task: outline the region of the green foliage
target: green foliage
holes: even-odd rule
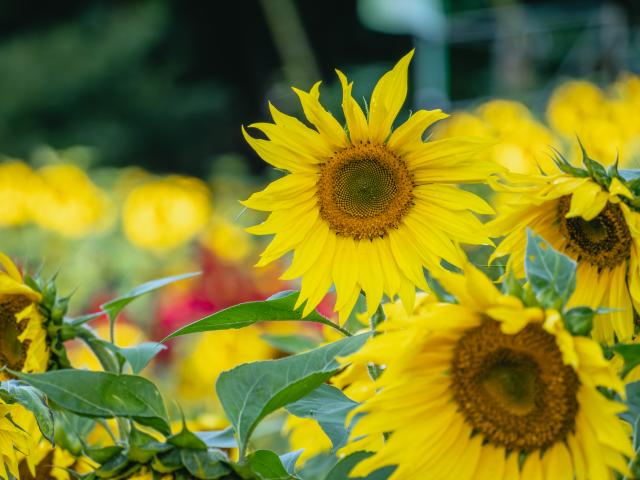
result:
[[[315,311],[306,317],[302,318],[302,308],[294,309],[299,293],[295,291],[285,291],[271,297],[264,301],[247,302],[233,306],[198,320],[174,332],[165,338],[163,342],[176,337],[188,334],[210,331],[242,328],[261,321],[288,321],[293,320],[320,323],[341,331],[344,335],[350,334],[333,322]]]
[[[216,383],[217,392],[227,417],[231,422],[238,437],[241,459],[244,455],[250,436],[258,423],[268,414],[307,395],[322,384],[338,370],[339,366],[336,357],[345,356],[357,351],[367,339],[368,335],[356,335],[310,351],[281,359],[257,362],[241,365],[220,375]]]
[[[0,382],[0,398],[6,403],[18,403],[33,413],[42,435],[53,444],[54,440],[54,421],[53,414],[46,402],[44,395],[38,390],[31,386],[15,380]]]
[[[264,334],[260,337],[274,348],[285,353],[294,354],[310,350],[319,346],[320,344],[319,340],[309,336],[296,334],[288,335],[280,335]]]
[[[576,281],[576,262],[553,249],[549,243],[528,229],[525,264],[525,268],[527,279],[540,305],[546,308],[562,309],[575,289]]]
[[[350,429],[345,428],[346,418],[350,411],[356,407],[358,403],[350,399],[339,389],[328,384],[324,384],[319,387],[301,399],[288,405],[286,409],[290,413],[298,417],[305,418],[310,418],[316,420],[332,442],[335,451],[345,445],[349,437]]]
[[[243,479],[260,480],[286,480],[298,478],[286,469],[280,457],[272,451],[266,450],[257,450],[249,455],[244,463],[234,467],[236,471]]]
[[[113,340],[113,334],[114,324],[119,313],[130,303],[136,299],[144,295],[154,291],[172,283],[199,275],[200,272],[189,273],[163,278],[150,281],[136,287],[130,291],[102,305],[101,308],[108,316],[110,322],[111,336],[111,340]]]
[[[189,473],[199,479],[217,479],[222,477],[229,473],[230,469],[224,462],[229,460],[221,451],[216,449],[200,450],[183,449],[180,454],[182,463]]]
[[[157,387],[150,381],[142,377],[131,375],[120,375],[108,372],[97,372],[81,370],[60,370],[37,374],[17,373],[18,377],[44,393],[59,406],[76,414],[90,417],[105,418],[123,417],[132,419],[143,425],[149,426],[164,434],[170,433],[166,409]]]
[[[395,468],[394,466],[384,467],[373,472],[366,477],[350,477],[349,474],[355,467],[359,463],[367,458],[371,457],[374,454],[371,452],[359,451],[346,456],[336,463],[326,476],[325,480],[343,480],[348,478],[355,480],[385,480],[389,478],[393,472]]]
[[[640,364],[640,344],[617,344],[607,348],[621,355],[624,361],[624,367],[621,375],[623,378],[636,367]]]
[[[136,374],[140,373],[157,354],[168,347],[156,342],[144,342],[131,347],[119,347],[109,342],[104,342],[105,346],[116,354],[119,360],[121,371],[125,362],[130,365],[133,373]]]

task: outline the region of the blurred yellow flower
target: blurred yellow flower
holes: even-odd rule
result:
[[[250,235],[242,228],[220,216],[216,216],[211,224],[206,228],[201,237],[201,243],[218,257],[224,260],[233,261],[240,261],[247,257],[251,250],[252,245]]]
[[[47,334],[44,324],[45,319],[39,310],[38,303],[41,299],[41,295],[25,284],[19,271],[13,262],[5,255],[0,252],[0,367],[7,367],[15,371],[30,372],[42,372],[47,369],[50,353],[47,341]],[[3,370],[0,373],[0,381],[10,378],[10,374]]]
[[[288,434],[290,447],[292,451],[303,450],[299,458],[299,462],[298,466],[302,466],[308,460],[320,454],[331,451],[332,445],[331,441],[316,421],[309,418],[300,418],[293,415],[288,415],[283,428],[283,433]]]
[[[434,130],[434,138],[445,138],[463,135],[475,136],[495,141],[495,145],[479,155],[483,159],[492,160],[513,172],[529,174],[536,173],[540,170],[549,171],[554,168],[553,163],[548,154],[551,146],[557,143],[553,135],[546,127],[536,120],[526,106],[518,102],[507,100],[492,100],[481,105],[471,113],[467,112],[456,112],[448,119],[443,120]]]
[[[83,343],[78,342],[70,345],[67,349],[67,354],[73,368],[95,370],[100,370],[101,368],[99,361],[88,347]],[[121,347],[129,347],[143,342],[147,340],[146,336],[142,330],[134,324],[120,321],[116,324],[115,331],[115,344]],[[100,338],[109,338],[109,326],[107,322],[102,322],[93,327]]]
[[[54,231],[62,235],[73,238],[81,237],[101,229],[104,225],[108,209],[108,200],[106,194],[93,183],[84,171],[74,165],[68,164],[58,164],[43,167],[36,172],[41,183],[34,193],[32,213],[34,221],[40,226]]]
[[[178,377],[180,398],[185,400],[198,401],[205,399],[215,398],[215,391],[214,384],[220,373],[243,363],[274,358],[278,352],[265,342],[261,337],[264,332],[260,326],[255,325],[237,330],[228,330],[203,333],[197,337],[195,344],[189,344],[185,353],[178,365]]]
[[[590,153],[604,163],[612,163],[619,158],[623,167],[637,167],[640,154],[640,86],[640,80],[636,76],[625,74],[605,92],[595,85],[583,80],[569,81],[559,86],[552,95],[547,106],[547,117],[551,126],[564,137],[565,143],[571,143],[570,159],[575,163],[580,163],[581,152],[574,140],[576,135]]]
[[[548,102],[546,114],[551,127],[560,133],[569,137],[574,136],[585,119],[599,116],[604,112],[605,96],[603,91],[591,82],[580,80],[572,80],[561,84],[553,93]]]
[[[185,243],[201,232],[207,223],[211,214],[210,192],[206,184],[199,179],[179,176],[168,176],[168,177],[149,181],[132,189],[127,198],[123,210],[123,226],[125,234],[132,243],[141,248],[161,252],[177,247]]]
[[[21,225],[30,221],[31,217],[33,192],[35,181],[35,175],[32,169],[26,163],[19,161],[9,161],[0,163],[0,205],[4,206],[0,211],[0,226],[12,226]]]

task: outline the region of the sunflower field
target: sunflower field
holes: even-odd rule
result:
[[[263,117],[232,126],[259,168],[252,171],[239,153],[216,156],[208,174],[157,173],[145,166],[101,162],[98,147],[79,145],[56,148],[42,144],[26,155],[0,158],[0,480],[136,479],[305,480],[621,480],[640,478],[640,75],[624,71],[605,84],[577,78],[560,81],[546,98],[542,115],[525,102],[492,96],[451,110],[409,104],[420,45],[392,59],[365,94],[348,68],[335,69],[333,81],[292,89],[262,103]]]

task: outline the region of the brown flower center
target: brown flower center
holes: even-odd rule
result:
[[[19,337],[27,326],[27,322],[18,322],[16,316],[19,313],[31,303],[27,298],[20,296],[10,296],[0,300],[0,366],[5,366],[13,370],[20,371],[23,367],[27,357],[27,353],[31,340],[20,341]]]
[[[466,332],[456,345],[451,372],[454,397],[469,424],[490,442],[511,449],[529,452],[534,450],[543,449],[563,440],[574,427],[578,404],[576,396],[579,385],[577,376],[572,368],[564,364],[554,336],[546,332],[538,324],[530,324],[516,335],[503,334],[497,321],[487,319],[482,325]]]
[[[632,240],[630,232],[625,220],[624,215],[619,205],[610,203],[593,219],[588,221],[580,217],[566,218],[566,213],[570,210],[570,196],[560,197],[558,204],[558,221],[561,233],[567,241],[567,251],[579,261],[585,261],[600,269],[613,268],[629,259]]]
[[[321,173],[317,184],[320,215],[336,234],[357,239],[383,237],[389,229],[396,228],[413,203],[413,179],[404,161],[399,157],[382,145],[358,144],[337,153],[321,166]]]

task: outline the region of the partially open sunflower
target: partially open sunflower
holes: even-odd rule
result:
[[[47,338],[47,331],[44,324],[45,319],[39,309],[39,303],[42,298],[41,294],[24,283],[21,273],[10,259],[0,252],[0,319],[0,366],[16,371],[31,372],[42,372],[47,370],[50,354]],[[10,378],[10,373],[3,369],[0,373],[0,381]]]
[[[476,480],[514,479],[577,480],[614,478],[614,471],[629,475],[626,458],[635,455],[624,422],[617,416],[627,408],[604,395],[597,387],[605,387],[624,396],[623,385],[597,343],[586,337],[573,337],[564,327],[562,316],[558,311],[524,306],[520,299],[501,294],[483,274],[468,265],[465,275],[445,274],[439,280],[458,300],[460,304],[435,304],[427,311],[415,317],[405,330],[394,330],[369,340],[365,347],[344,361],[364,365],[374,359],[387,365],[377,382],[378,393],[351,413],[363,413],[352,432],[352,442],[342,450],[345,454],[361,450],[376,451],[374,455],[358,464],[350,474],[359,477],[385,466],[397,466],[389,479]],[[386,348],[392,343],[402,354]],[[387,439],[382,447],[376,447],[384,435]]]
[[[492,255],[492,259],[510,254],[506,267],[524,276],[525,235],[527,227],[552,244],[554,248],[577,261],[577,286],[568,305],[610,308],[611,312],[595,316],[592,335],[596,340],[612,343],[616,337],[621,342],[630,340],[634,333],[634,310],[640,310],[640,264],[638,254],[640,243],[640,214],[628,204],[635,198],[632,193],[617,176],[600,183],[580,169],[570,168],[564,172],[548,176],[527,176],[513,177],[512,183],[498,188],[515,194],[505,202],[497,217],[485,226],[492,237],[504,237]]]
[[[423,134],[431,124],[448,116],[439,110],[418,110],[393,131],[392,126],[406,98],[408,66],[412,56],[412,51],[380,79],[373,91],[366,115],[351,94],[353,86],[341,72],[337,72],[343,91],[342,105],[347,130],[319,102],[319,82],[308,92],[295,89],[311,127],[269,105],[274,122],[250,125],[266,135],[268,139],[253,138],[243,129],[246,140],[264,160],[288,173],[244,202],[247,207],[271,213],[265,222],[249,229],[254,234],[275,234],[274,239],[262,254],[258,266],[267,264],[293,250],[293,263],[283,276],[284,280],[303,277],[298,307],[306,301],[304,315],[313,310],[333,283],[337,293],[336,309],[342,318],[348,316],[362,290],[366,293],[369,314],[374,313],[384,293],[391,298],[399,294],[408,312],[414,306],[415,286],[427,291],[423,267],[437,275],[442,259],[459,266],[462,256],[457,243],[486,244],[491,242],[481,232],[480,223],[471,212],[488,214],[493,210],[480,198],[451,184],[486,181],[487,176],[499,169],[494,163],[474,160],[473,155],[487,146],[485,141],[466,138],[452,138],[423,142]]]

